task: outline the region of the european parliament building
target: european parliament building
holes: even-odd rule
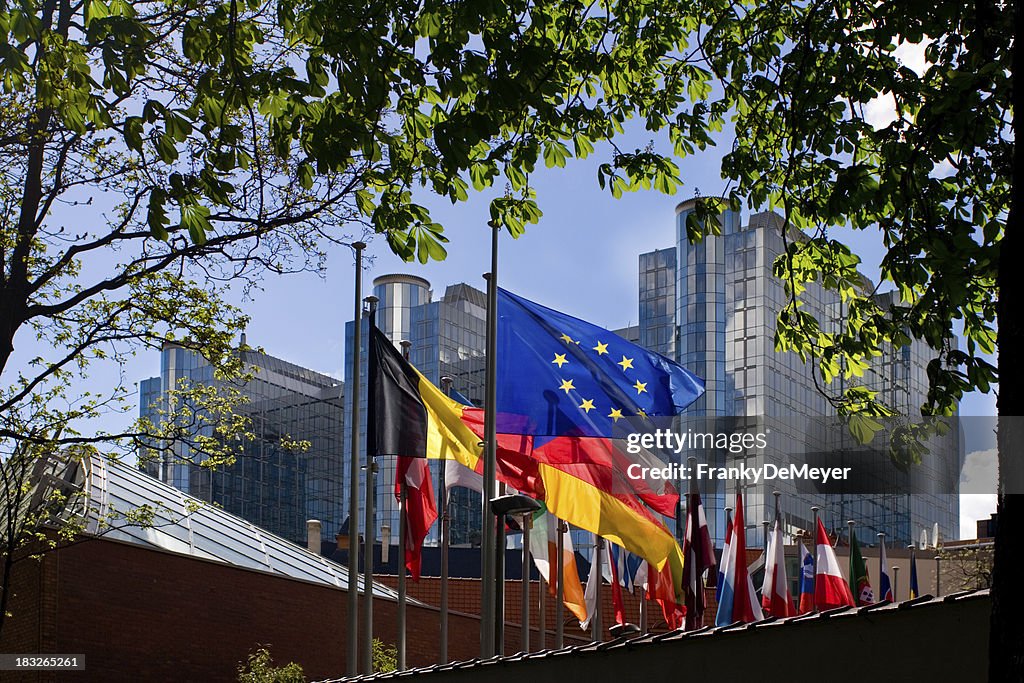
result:
[[[706,381],[706,394],[686,410],[687,418],[757,418],[778,424],[815,425],[835,412],[815,386],[810,369],[795,353],[774,351],[775,319],[787,300],[783,285],[773,274],[773,261],[784,252],[783,219],[775,213],[755,213],[744,226],[738,213],[727,210],[721,217],[721,234],[691,245],[687,239],[686,218],[693,211],[695,199],[679,204],[676,210],[676,245],[639,256],[639,343],[681,363]],[[828,530],[845,530],[847,518],[858,521],[857,535],[862,543],[874,543],[878,532],[886,533],[890,543],[904,545],[917,539],[922,528],[931,531],[936,523],[943,539],[958,538],[959,504],[956,493],[963,450],[953,438],[953,445],[934,449],[915,472],[914,489],[931,493],[888,492],[883,495],[806,495],[779,481],[744,486],[748,544],[761,544],[764,539],[762,521],[773,518],[775,489],[783,492],[780,503],[787,533],[813,529],[812,505],[822,506],[821,516]],[[915,416],[925,401],[928,385],[926,366],[934,355],[923,342],[913,341],[909,346],[889,350],[873,363],[861,382],[881,392],[880,398],[906,416]],[[722,545],[725,530],[725,507],[735,505],[733,488],[704,482],[701,491],[715,543]],[[839,296],[812,285],[804,295],[804,308],[826,326],[841,314]],[[898,303],[891,294],[878,295],[882,309]],[[723,456],[707,453],[706,457],[721,464]],[[791,434],[791,441],[806,440],[803,434]],[[864,279],[865,291],[872,291],[871,283]],[[776,453],[780,460],[793,454]]]
[[[377,298],[376,325],[398,347],[408,341],[409,361],[429,380],[439,387],[441,376],[453,378],[452,388],[477,406],[482,405],[484,390],[486,336],[486,293],[467,284],[449,285],[441,298],[435,298],[429,282],[421,277],[403,274],[388,274],[373,279],[373,295]],[[480,538],[480,516],[481,502],[479,493],[462,488],[454,488],[449,497],[450,539],[451,545],[478,545]],[[396,457],[382,456],[377,461],[375,512],[377,540],[381,539],[381,530],[387,526],[393,543],[397,537],[399,528],[398,504],[394,494]],[[366,356],[367,322],[364,318],[362,325],[363,348],[361,361],[360,416],[360,463],[365,463],[366,429]],[[354,323],[350,320],[345,326],[345,384],[351,387],[352,351],[354,344]],[[351,456],[351,423],[346,420],[344,442],[344,459],[347,464]],[[361,469],[359,519],[364,520],[365,510],[361,494],[365,489],[365,471]],[[429,545],[438,543],[438,525],[434,524],[424,543]],[[438,463],[430,462],[435,491],[439,490]],[[352,392],[345,392],[345,415],[351,415]],[[345,490],[345,510],[349,504]]]
[[[242,442],[242,453],[231,466],[211,470],[196,463],[197,458],[181,444],[172,456],[140,460],[143,471],[195,497],[208,501],[269,531],[305,547],[307,539],[306,519],[321,519],[323,540],[333,541],[347,515],[342,500],[343,480],[341,437],[344,423],[342,408],[343,385],[336,379],[260,352],[250,350],[241,352],[246,369],[254,372],[253,379],[236,387],[249,401],[238,408],[238,412],[250,420],[252,437]],[[178,345],[166,344],[161,351],[161,375],[140,381],[140,415],[159,425],[166,392],[186,382],[193,386],[223,386],[214,376],[213,367],[198,354]],[[308,449],[282,448],[281,440],[308,441]],[[211,425],[201,427],[203,436],[213,436]]]

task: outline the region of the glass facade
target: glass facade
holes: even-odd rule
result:
[[[692,199],[676,207],[676,246],[640,255],[640,343],[679,362],[706,380],[706,394],[686,411],[686,418],[775,418],[822,417],[835,413],[815,386],[810,369],[796,354],[775,352],[775,320],[786,301],[783,285],[772,274],[774,260],[785,251],[783,218],[771,212],[752,215],[745,226],[736,212],[728,211],[721,216],[721,234],[692,245],[687,241],[685,222],[695,205]],[[874,543],[876,533],[883,530],[894,543],[909,543],[920,530],[937,523],[944,538],[955,538],[958,526],[958,497],[954,495],[849,496],[810,501],[776,482],[747,486],[744,491],[749,547],[763,543],[762,521],[773,517],[775,488],[784,491],[780,504],[787,530],[812,529],[811,505],[823,505],[822,516],[828,529],[845,528],[846,519],[856,519],[861,542]],[[863,383],[880,390],[903,415],[916,415],[927,394],[926,365],[933,358],[925,343],[917,342],[885,354],[873,364]],[[734,491],[719,487],[701,491],[715,543],[722,544],[725,528],[725,506],[734,505]],[[839,297],[812,283],[803,297],[805,310],[827,325],[839,318]],[[959,452],[943,452],[934,459],[933,471],[916,475],[946,481],[952,470],[959,471]],[[711,464],[722,465],[723,456],[718,451],[695,454]],[[792,453],[765,453],[766,458],[783,461]],[[883,308],[896,303],[890,295],[880,295]],[[794,441],[808,441],[807,434],[791,434]]]
[[[477,405],[482,405],[484,390],[486,331],[486,298],[483,292],[466,284],[450,285],[441,300],[433,300],[429,283],[421,278],[407,275],[385,275],[375,279],[373,293],[379,300],[376,317],[378,326],[398,348],[402,341],[409,341],[409,361],[428,379],[439,387],[441,376],[453,377],[452,388]],[[480,538],[480,494],[463,488],[455,488],[450,493],[451,545],[477,545]],[[382,526],[388,526],[392,540],[398,535],[399,519],[397,500],[393,494],[396,458],[382,456],[378,461],[375,502],[376,536],[380,539]],[[365,347],[362,351],[362,378],[360,393],[360,461],[365,461],[366,399],[366,361]],[[346,383],[351,379],[352,351],[354,347],[354,322],[346,323]],[[439,490],[439,463],[431,461],[430,466],[434,481],[435,491]],[[344,440],[345,462],[351,457],[351,434],[346,432]],[[438,541],[437,524],[433,526],[424,543],[435,545]],[[347,415],[352,397],[346,393],[346,410]],[[360,520],[364,520],[365,508],[360,502]],[[363,337],[367,335],[367,325],[363,320]],[[366,490],[364,478],[360,490]]]
[[[336,379],[262,353],[246,350],[241,356],[248,369],[255,371],[255,377],[238,388],[248,400],[238,411],[251,421],[252,438],[243,441],[241,454],[233,465],[212,471],[197,464],[202,459],[179,445],[174,456],[158,461],[148,461],[142,466],[146,472],[197,498],[220,505],[224,509],[290,541],[306,545],[306,519],[321,520],[324,540],[333,540],[344,519],[342,501],[343,477],[340,435],[343,431],[342,384]],[[140,382],[140,415],[159,423],[162,395],[185,379],[194,386],[219,386],[210,364],[197,353],[171,344],[162,350],[161,376]],[[281,446],[282,438],[310,442],[307,450],[286,449]],[[203,426],[203,436],[213,436],[213,426]]]

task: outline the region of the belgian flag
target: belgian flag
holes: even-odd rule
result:
[[[367,434],[367,451],[370,456],[402,456],[406,457],[456,460],[474,469],[482,453],[479,437],[463,422],[462,415],[464,407],[447,397],[412,366],[377,327],[371,324],[369,343]]]
[[[430,528],[438,517],[431,475],[425,458],[480,459],[473,451],[477,438],[464,426],[454,432],[440,424],[439,412],[448,415],[448,423],[460,426],[459,413],[436,401],[440,393],[402,357],[383,333],[371,321],[370,333],[368,379],[367,452],[372,457],[384,455],[398,456],[395,480],[395,495],[400,501],[403,483],[407,493],[404,505],[406,536],[402,541],[405,565],[415,581],[420,575],[422,544]]]

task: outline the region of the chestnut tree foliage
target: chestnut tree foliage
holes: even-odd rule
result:
[[[619,134],[628,118],[641,115],[656,129],[671,122],[681,153],[707,144],[704,120],[681,106],[694,57],[680,58],[696,22],[678,7],[645,2],[333,0],[157,0],[0,0],[0,474],[7,511],[3,518],[4,588],[20,547],[54,524],[72,535],[79,527],[62,516],[68,492],[57,487],[41,502],[32,476],[54,459],[85,459],[96,450],[194,458],[209,468],[231,462],[250,425],[236,412],[246,371],[233,344],[246,316],[227,303],[226,288],[258,285],[263,274],[322,268],[325,247],[378,233],[405,259],[445,258],[444,231],[414,199],[414,190],[464,202],[472,188],[505,187],[491,202],[491,219],[516,236],[541,217],[529,181],[536,166],[560,167]],[[131,355],[170,342],[195,350],[216,367],[219,388],[180,385],[165,398],[159,423],[143,421],[117,434],[99,432],[93,419],[108,411],[134,411],[135,394],[126,382],[98,387],[87,378],[99,362],[124,364]],[[621,150],[611,145],[599,179],[616,194],[643,186],[670,192],[678,181],[675,163],[648,150]]]

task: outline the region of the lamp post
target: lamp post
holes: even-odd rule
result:
[[[507,515],[519,515],[528,516],[540,509],[541,505],[535,499],[519,494],[507,494],[493,498],[489,501],[491,510],[501,524]],[[523,529],[524,535],[522,590],[523,590],[522,607],[522,634],[523,652],[528,651],[529,627],[529,570],[527,544],[529,540],[529,527],[525,518]],[[504,620],[502,605],[496,605],[495,620]],[[502,624],[495,623],[495,634],[503,633]],[[495,643],[498,645],[497,654],[502,654],[503,643]],[[504,547],[496,548],[497,552],[504,553]],[[502,582],[505,576],[500,576]]]

